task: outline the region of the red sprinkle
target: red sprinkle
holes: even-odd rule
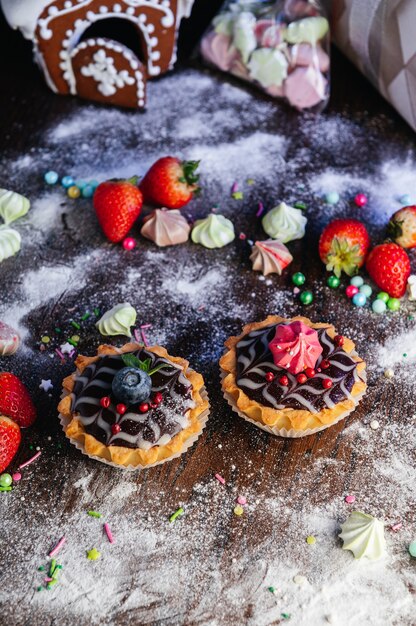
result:
[[[217,473],[216,472],[215,477],[218,481],[219,482],[223,485],[227,482],[225,480],[221,475]]]
[[[297,381],[301,384],[305,383],[306,382],[308,378],[305,374],[301,373],[302,374],[298,374],[297,379]]]
[[[395,524],[391,525],[391,527],[390,527],[393,532],[396,532],[401,529],[403,525],[402,522],[398,522]]]
[[[265,378],[267,382],[272,382],[274,380],[275,376],[273,372],[268,372],[265,374]]]
[[[328,369],[330,366],[330,362],[328,360],[324,359],[321,362],[320,366],[322,370]]]
[[[126,413],[127,409],[126,405],[125,405],[121,403],[119,404],[117,404],[116,407],[117,412],[121,415],[123,415]]]
[[[312,378],[314,377],[316,373],[314,369],[310,367],[309,367],[305,369],[305,373],[308,378]]]
[[[336,335],[334,338],[335,343],[339,346],[343,346],[345,341],[345,340],[344,336],[340,335]]]
[[[322,385],[325,389],[329,389],[331,388],[333,384],[331,379],[327,378],[322,380]]]
[[[106,396],[100,399],[100,404],[103,408],[107,408],[110,406],[111,402],[110,397]]]
[[[283,386],[287,387],[289,384],[289,380],[287,376],[285,375],[284,375],[279,378],[279,383]]]
[[[112,425],[111,430],[113,435],[117,435],[121,430],[121,426],[118,424],[116,423]]]
[[[138,408],[141,413],[145,413],[149,411],[149,404],[147,403],[141,403]]]

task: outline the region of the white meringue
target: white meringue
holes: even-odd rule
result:
[[[339,536],[343,541],[343,549],[352,551],[356,559],[360,559],[364,557],[373,560],[381,558],[385,554],[386,548],[386,543],[384,535],[384,524],[372,516],[358,511],[352,513],[341,527],[342,531]]]
[[[210,249],[223,247],[231,242],[235,239],[235,233],[233,223],[228,219],[221,215],[212,213],[207,218],[196,221],[191,234],[192,241],[205,247]]]
[[[302,213],[301,209],[296,209],[283,202],[276,207],[269,211],[263,218],[262,225],[266,233],[273,239],[279,239],[283,244],[294,240],[303,238],[305,234],[305,228],[307,223],[307,219]]]

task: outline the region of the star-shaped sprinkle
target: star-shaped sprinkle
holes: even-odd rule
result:
[[[51,379],[47,379],[47,380],[42,379],[39,388],[46,392],[47,392],[52,389],[53,389],[53,385]]]
[[[71,353],[74,349],[74,348],[68,341],[60,346],[60,349],[63,354],[71,354]]]
[[[95,548],[92,549],[87,551],[87,558],[90,560],[94,561],[100,558],[101,557],[101,553]]]

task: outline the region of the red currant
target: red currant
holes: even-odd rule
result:
[[[121,403],[119,404],[117,404],[116,407],[117,412],[121,415],[124,415],[127,410],[127,406]]]
[[[149,404],[145,402],[143,403],[141,403],[138,408],[141,413],[145,413],[149,411]]]
[[[316,373],[314,369],[315,368],[309,367],[305,369],[305,373],[308,378],[312,378],[314,377]]]
[[[302,373],[297,375],[297,379],[298,383],[302,384],[306,382],[307,380],[307,376],[304,374]]]
[[[322,380],[322,385],[325,389],[329,389],[331,388],[333,384],[331,379],[330,379],[327,378]]]
[[[110,397],[106,396],[107,397],[102,397],[100,400],[100,404],[103,408],[107,408],[110,406],[111,402]]]
[[[280,377],[279,382],[281,385],[287,387],[289,384],[289,380],[287,376],[285,375],[284,375]]]
[[[273,373],[274,372],[268,372],[265,374],[265,378],[267,382],[272,382],[274,380],[275,376]]]
[[[345,342],[345,338],[341,335],[337,335],[334,337],[334,341],[336,344],[337,345],[341,347],[344,343]]]
[[[118,424],[116,423],[112,425],[111,430],[112,434],[114,435],[118,434],[121,430],[121,426]]]
[[[320,366],[322,370],[328,369],[330,366],[330,362],[328,360],[324,359],[321,362]]]
[[[158,392],[154,395],[154,403],[158,404],[157,405],[162,403],[163,399],[163,397],[162,393]]]

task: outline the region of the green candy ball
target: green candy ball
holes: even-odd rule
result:
[[[5,473],[0,475],[0,486],[3,487],[9,487],[12,483],[12,477],[9,473]]]
[[[330,288],[335,289],[337,289],[338,288],[340,284],[340,280],[337,276],[333,275],[330,275],[327,280],[327,284]]]
[[[390,296],[385,292],[379,292],[377,296],[377,299],[381,300],[386,303],[387,303],[390,298]]]
[[[310,291],[305,291],[300,294],[300,300],[303,305],[308,305],[312,303],[314,298],[313,293]]]
[[[305,275],[302,273],[301,272],[297,272],[292,276],[292,280],[293,284],[299,287],[300,286],[301,286],[305,283],[306,279]]]
[[[416,540],[415,540],[411,542],[409,546],[409,552],[412,557],[416,557]]]
[[[400,309],[400,300],[396,298],[389,298],[387,302],[387,306],[389,310],[394,311],[396,311]]]

